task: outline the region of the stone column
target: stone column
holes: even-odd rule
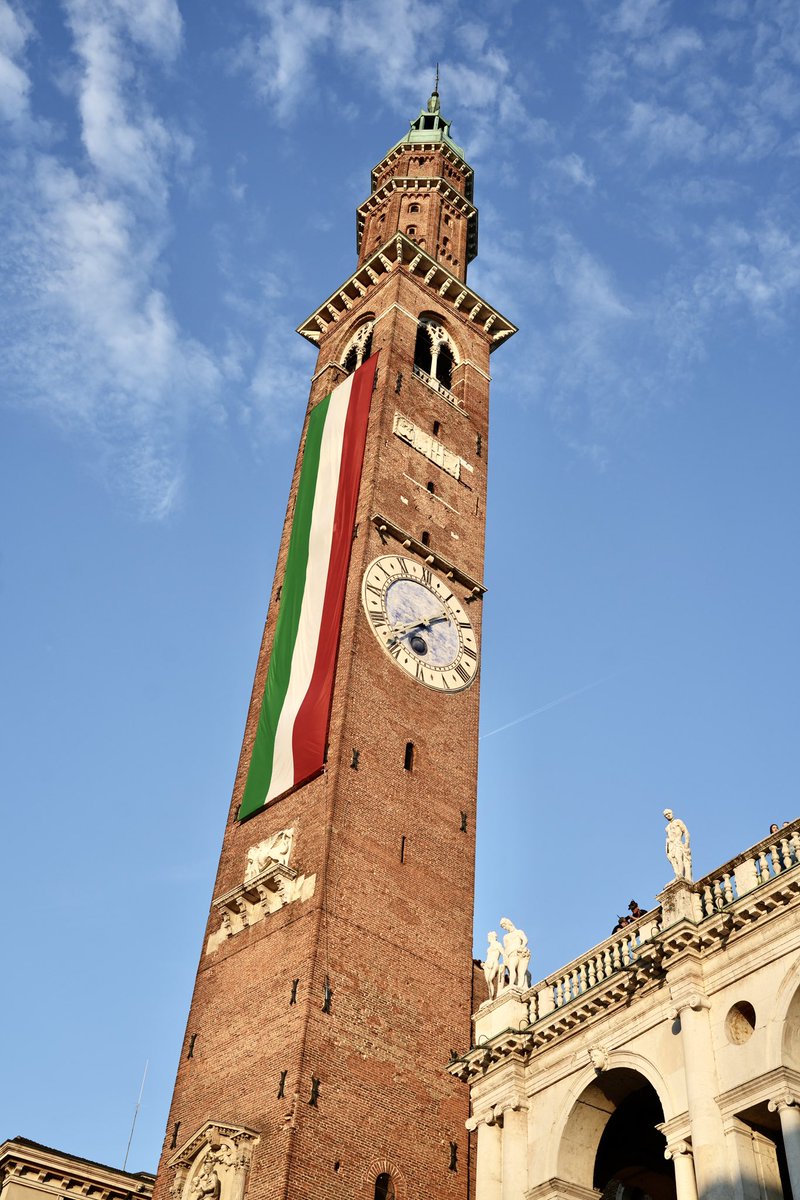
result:
[[[698,1194],[691,1148],[686,1141],[681,1141],[667,1147],[665,1151],[665,1158],[673,1161],[675,1170],[675,1179],[677,1200],[698,1200]]]
[[[528,1187],[527,1156],[527,1109],[521,1106],[514,1106],[503,1109],[502,1156],[502,1200],[524,1200]],[[479,1195],[476,1200],[484,1200]]]
[[[721,1114],[714,1097],[717,1090],[715,1065],[708,1014],[709,1004],[707,999],[699,993],[692,993],[676,1004],[676,1013],[680,1018],[683,1056],[695,1173],[699,1200],[731,1200],[730,1173],[725,1154],[725,1138]]]
[[[468,1127],[477,1128],[478,1136],[476,1174],[476,1200],[501,1200],[502,1178],[502,1140],[501,1129],[493,1116],[483,1121],[471,1121],[467,1123]]]
[[[769,1102],[769,1110],[778,1112],[780,1121],[791,1187],[794,1196],[800,1197],[800,1111],[797,1100],[793,1098],[781,1098]]]

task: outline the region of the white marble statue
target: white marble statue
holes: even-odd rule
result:
[[[667,808],[662,811],[668,822],[666,829],[666,855],[675,873],[676,878],[692,881],[692,864],[690,844],[690,836],[686,826],[680,819],[675,818],[671,809]]]
[[[501,964],[502,947],[494,930],[488,933],[489,944],[483,966],[483,970],[487,985],[490,1000],[495,998],[500,990],[503,971]]]
[[[247,854],[247,863],[244,879],[247,881],[257,876],[273,862],[287,866],[291,850],[293,835],[293,829],[284,829],[250,848]]]
[[[526,935],[521,929],[516,928],[509,918],[502,918],[500,922],[501,928],[506,931],[503,940],[503,953],[505,965],[508,969],[508,979],[505,986],[523,988],[527,987],[527,973],[531,956]]]

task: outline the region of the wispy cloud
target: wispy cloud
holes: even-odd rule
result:
[[[23,13],[12,8],[7,0],[0,0],[0,119],[15,124],[27,116],[30,81],[21,61],[32,30],[30,23]]]
[[[186,137],[155,114],[147,100],[148,64],[173,62],[181,43],[181,17],[173,0],[67,0],[65,10],[77,64],[75,98],[86,157],[82,169],[20,130],[13,157],[3,180],[3,220],[7,235],[2,286],[7,316],[1,354],[9,394],[53,418],[63,430],[89,438],[94,458],[106,479],[128,495],[139,512],[158,519],[170,513],[180,493],[184,439],[190,399],[195,406],[213,402],[221,371],[211,352],[181,331],[164,288],[161,256],[169,231],[167,204],[173,169],[191,151]],[[1,12],[4,45],[21,53],[31,26],[6,6]],[[20,101],[32,94],[27,76],[15,86]]]
[[[368,21],[361,0],[250,0],[258,25],[240,40],[231,57],[234,67],[247,73],[260,97],[272,104],[278,117],[286,126],[300,119],[310,104],[316,103],[325,84],[325,62],[333,55],[363,81],[373,102],[376,96],[395,110],[415,109],[432,88],[434,62],[440,57],[447,94],[458,97],[459,108],[469,113],[472,121],[471,154],[477,160],[485,148],[506,136],[539,142],[549,137],[548,122],[528,112],[515,81],[508,57],[495,43],[489,24],[463,17],[456,0],[373,0]]]

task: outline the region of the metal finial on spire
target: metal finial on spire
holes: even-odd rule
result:
[[[439,88],[439,65],[437,61],[436,68],[434,89],[428,102],[428,111],[431,113],[438,113],[440,110],[440,104],[438,86]]]

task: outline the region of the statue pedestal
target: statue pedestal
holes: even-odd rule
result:
[[[699,919],[698,904],[698,898],[694,892],[692,883],[688,880],[680,878],[674,878],[656,898],[661,905],[662,914],[661,925],[665,929],[681,920],[689,920],[695,922]]]
[[[476,1045],[484,1044],[499,1034],[507,1030],[518,1031],[525,1028],[530,1024],[529,1004],[527,997],[528,991],[514,987],[506,987],[496,999],[485,1001],[473,1016],[474,1028],[474,1041]]]

